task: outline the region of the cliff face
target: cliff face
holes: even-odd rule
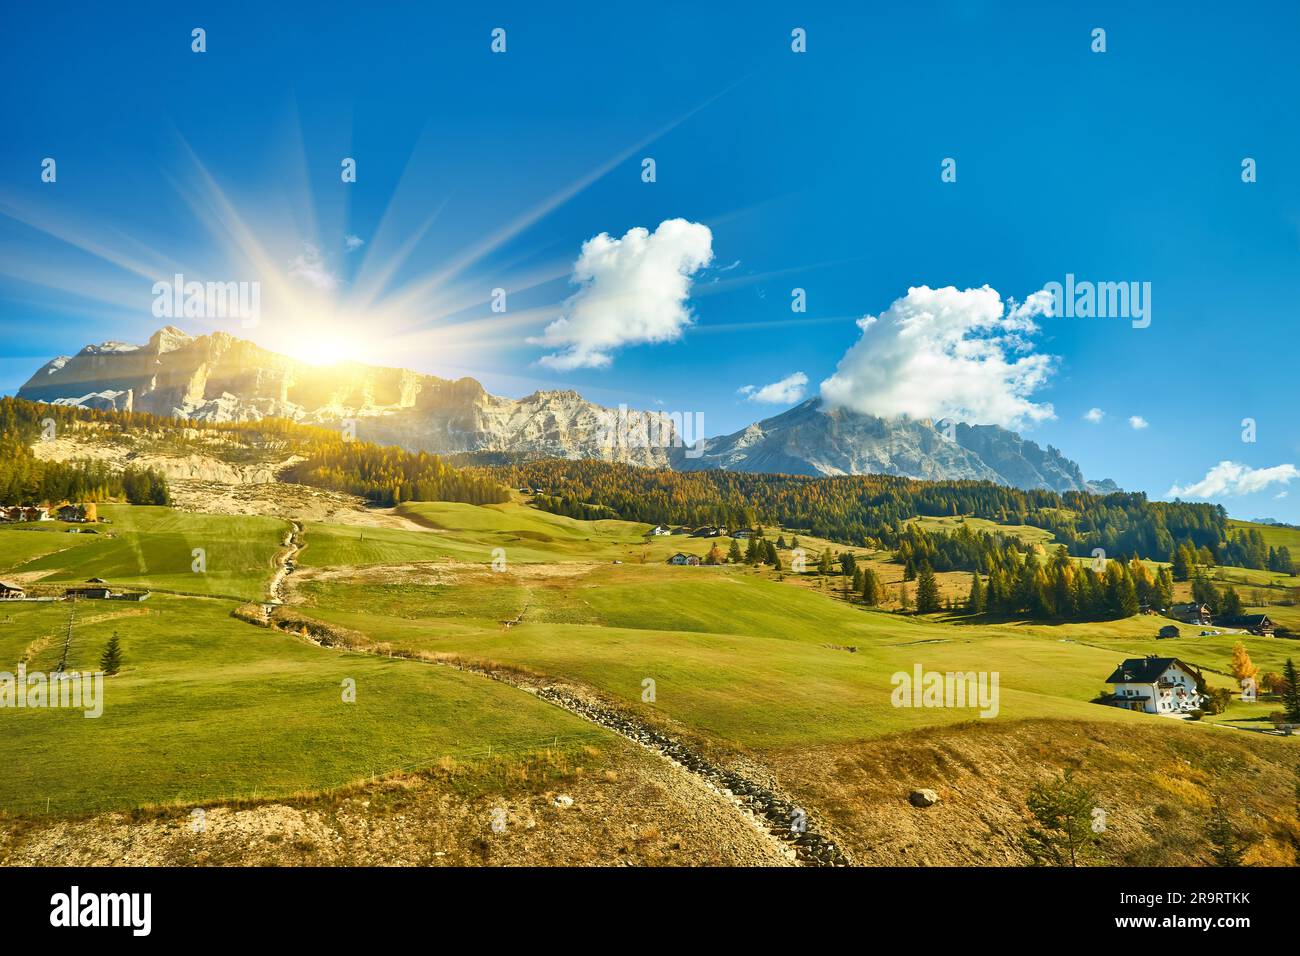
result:
[[[647,465],[668,465],[668,450],[611,439],[610,423],[617,415],[568,391],[544,391],[517,400],[489,395],[475,379],[447,380],[402,369],[347,363],[314,367],[221,332],[193,338],[172,326],[155,332],[144,346],[109,341],[48,362],[19,390],[18,396],[29,400],[215,421],[252,421],[271,416],[324,425],[354,418],[358,438],[437,452],[490,451],[570,457],[591,457]],[[628,412],[627,419],[635,425],[646,413]]]
[[[884,419],[826,406],[817,398],[730,435],[709,440],[702,455],[688,456],[674,427],[657,437],[653,412],[611,410],[587,401],[572,390],[541,391],[517,400],[491,395],[474,379],[447,380],[406,370],[347,363],[323,367],[303,363],[220,332],[195,338],[168,326],[139,346],[115,342],[88,346],[75,356],[56,358],[37,372],[18,392],[19,398],[216,421],[249,421],[272,415],[325,426],[352,418],[358,438],[432,452],[498,452],[506,455],[587,458],[689,470],[713,468],[806,475],[887,474],[930,480],[961,479],[986,480],[1028,489],[1089,490],[1078,465],[1050,446],[1045,449],[1004,428],[903,419]],[[1114,490],[1113,481],[1092,485],[1098,491]]]

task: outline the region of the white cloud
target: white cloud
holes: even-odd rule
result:
[[[1094,424],[1102,421],[1105,415],[1105,412],[1099,408],[1093,407],[1083,416],[1084,420]]]
[[[883,417],[952,418],[975,424],[996,424],[1011,428],[1056,417],[1051,404],[1030,401],[1032,394],[1046,383],[1056,362],[1053,356],[1035,353],[1029,338],[1039,330],[1033,319],[1050,311],[1051,295],[1035,292],[1021,305],[1010,299],[1005,306],[999,292],[987,286],[977,289],[913,287],[878,316],[869,315],[858,321],[862,335],[841,359],[834,374],[821,383],[821,394],[828,404]]]
[[[1206,498],[1252,494],[1263,490],[1273,484],[1279,483],[1285,485],[1300,475],[1300,471],[1294,464],[1282,464],[1267,468],[1257,469],[1225,459],[1210,469],[1202,480],[1186,486],[1172,486],[1167,495],[1171,497],[1194,498]]]
[[[739,388],[737,392],[751,402],[774,404],[792,404],[800,401],[804,396],[808,378],[803,372],[797,371],[779,381],[759,387],[748,385]]]
[[[365,244],[365,240],[354,234],[349,234],[345,236],[344,243],[346,250],[350,252],[360,248]]]
[[[318,247],[310,243],[303,242],[303,252],[291,261],[289,274],[303,279],[315,287],[327,291],[337,288],[339,280],[327,267]]]
[[[547,326],[542,335],[528,340],[532,343],[560,349],[539,359],[540,364],[561,371],[584,367],[607,367],[612,361],[612,352],[621,346],[675,341],[694,320],[687,302],[693,275],[712,261],[712,233],[707,226],[678,218],[662,222],[653,233],[642,227],[631,228],[621,239],[602,233],[585,242],[573,269],[573,280],[580,288],[566,303],[564,315]]]
[[[1139,430],[1146,429],[1149,425],[1148,421],[1140,415],[1129,416],[1128,422],[1131,428],[1135,430]]]

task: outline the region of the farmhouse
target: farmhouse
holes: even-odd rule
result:
[[[1215,619],[1215,626],[1244,630],[1253,635],[1262,636],[1272,636],[1275,631],[1275,624],[1265,614],[1250,614],[1248,615],[1222,616]]]
[[[699,557],[678,552],[666,560],[668,564],[682,566],[686,565],[691,566],[697,566],[701,563]]]
[[[1170,715],[1190,712],[1201,705],[1201,696],[1197,689],[1198,672],[1177,658],[1152,656],[1124,660],[1107,680],[1108,684],[1114,685],[1113,697],[1107,701],[1110,705],[1144,713]]]
[[[64,596],[71,599],[108,599],[113,595],[109,587],[96,585],[69,588],[65,589]]]
[[[1208,605],[1196,603],[1176,603],[1171,606],[1168,616],[1185,623],[1205,625],[1211,623],[1211,611]]]
[[[671,534],[671,530],[669,527],[662,525],[658,525],[652,529],[650,533],[656,536],[662,536]]]
[[[1167,625],[1160,628],[1157,637],[1160,639],[1171,639],[1180,637],[1180,631],[1178,627],[1174,625]]]
[[[4,582],[0,582],[0,599],[23,599],[26,593],[22,587]]]
[[[4,521],[11,522],[42,521],[50,519],[48,508],[28,506],[9,506],[0,508],[0,516]]]
[[[726,534],[726,529],[712,526],[702,526],[691,532],[691,537],[718,537]]]
[[[60,521],[79,523],[97,520],[97,511],[95,503],[83,504],[65,503],[55,509],[55,515]]]

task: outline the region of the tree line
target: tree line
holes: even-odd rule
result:
[[[1099,494],[1018,489],[983,481],[923,481],[884,475],[812,477],[722,471],[680,472],[604,462],[547,459],[522,463],[478,466],[477,470],[510,485],[543,489],[538,507],[576,517],[616,515],[627,520],[695,526],[752,527],[759,523],[777,524],[850,546],[895,550],[910,518],[974,516],[1005,525],[1028,525],[1050,531],[1075,556],[1090,556],[1096,550],[1169,562],[1180,542],[1219,554],[1229,540],[1226,512],[1220,505],[1148,501],[1144,493]]]

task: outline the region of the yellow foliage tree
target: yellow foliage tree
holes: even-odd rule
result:
[[[1239,641],[1234,645],[1231,669],[1232,674],[1239,682],[1256,676],[1258,669],[1251,660],[1244,644]]]

